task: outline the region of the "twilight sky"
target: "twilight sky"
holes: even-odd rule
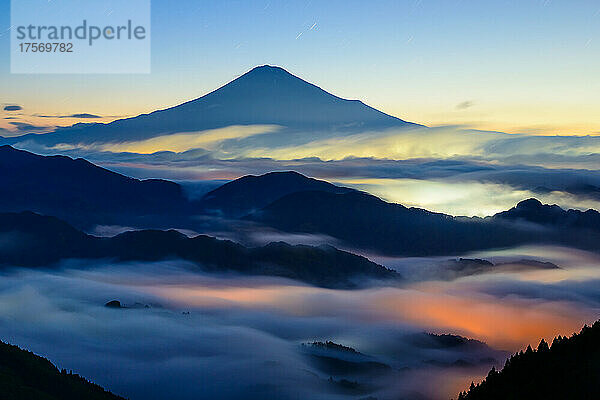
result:
[[[463,124],[479,128],[511,132],[565,134],[597,134],[600,130],[600,79],[600,3],[593,1],[530,0],[526,1],[337,1],[179,1],[153,0],[152,5],[152,73],[147,75],[10,75],[9,43],[10,1],[0,0],[0,102],[2,106],[16,104],[24,107],[20,112],[1,111],[0,128],[15,130],[14,121],[36,125],[67,125],[80,121],[76,118],[40,118],[33,115],[65,115],[88,113],[104,116],[107,120],[171,106],[207,93],[259,64],[278,65],[334,94],[347,98],[357,98],[374,107],[403,119],[430,125]]]

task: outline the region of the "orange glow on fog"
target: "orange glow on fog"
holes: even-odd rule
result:
[[[175,286],[166,286],[154,287],[150,290],[157,295],[190,305],[195,306],[213,306],[229,304],[234,304],[240,307],[285,307],[289,312],[296,300],[301,301],[302,296],[316,293],[326,290],[312,287],[294,286],[269,286],[247,287],[222,287],[188,286],[179,285]]]
[[[457,290],[455,283],[437,283],[418,284],[403,288],[377,288],[359,291],[340,291],[293,285],[274,285],[250,287],[217,287],[200,285],[178,286],[163,286],[148,288],[155,294],[173,301],[197,307],[233,307],[263,309],[274,309],[294,315],[308,316],[337,315],[369,322],[387,321],[415,325],[425,330],[440,333],[452,333],[482,340],[495,347],[513,351],[520,349],[529,344],[536,345],[542,337],[548,340],[559,334],[564,335],[578,331],[584,323],[591,323],[598,315],[592,310],[582,308],[567,302],[536,300],[510,296],[501,299],[467,290],[463,291]]]
[[[542,337],[548,340],[559,334],[569,334],[580,329],[583,323],[593,321],[596,314],[576,308],[573,304],[557,301],[547,302],[513,297],[501,299],[491,296],[467,294],[463,296],[454,294],[440,293],[425,287],[423,291],[412,291],[411,296],[388,294],[377,300],[378,307],[392,313],[398,319],[433,328],[442,333],[451,332],[482,340],[494,346],[510,350],[516,350],[527,344],[536,345]]]

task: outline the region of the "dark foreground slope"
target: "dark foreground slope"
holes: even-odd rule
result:
[[[361,256],[356,255],[327,246],[319,247],[287,244],[282,242],[271,243],[262,247],[249,248],[233,242],[202,235],[190,238],[174,230],[165,231],[155,230],[130,231],[110,238],[101,238],[85,234],[57,218],[44,216],[29,212],[0,214],[0,265],[9,266],[40,267],[51,265],[66,259],[111,259],[119,261],[157,261],[171,259],[182,259],[196,264],[204,270],[219,272],[234,272],[256,275],[269,275],[294,279],[325,287],[347,288],[355,287],[361,278],[374,279],[400,279],[398,274]]]
[[[7,400],[118,400],[123,398],[106,391],[101,387],[90,382],[76,374],[68,373],[64,370],[60,371],[48,360],[14,346],[0,342],[0,399]]]
[[[529,346],[525,352],[517,353],[508,360],[504,368],[499,372],[492,369],[485,380],[477,385],[472,384],[468,391],[459,395],[458,400],[558,399],[600,399],[600,321],[596,321],[592,327],[584,327],[579,334],[575,334],[569,338],[560,336],[555,338],[550,348],[543,339],[537,349],[533,350]]]

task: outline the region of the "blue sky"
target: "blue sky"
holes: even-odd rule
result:
[[[10,75],[9,49],[10,1],[0,0],[0,102],[24,105],[24,114],[64,114],[86,112],[107,116],[130,115],[172,105],[205,94],[259,64],[276,64],[342,97],[358,98],[375,107],[404,119],[432,125],[447,124],[465,124],[488,129],[537,133],[592,134],[600,131],[599,98],[600,82],[597,78],[600,67],[600,3],[593,1],[574,2],[545,0],[517,1],[285,1],[176,1],[156,0],[152,2],[152,73],[147,75]]]

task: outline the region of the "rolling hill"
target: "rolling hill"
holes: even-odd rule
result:
[[[282,197],[292,193],[304,191],[318,191],[330,193],[346,193],[353,192],[353,189],[336,186],[330,183],[305,176],[293,171],[273,172],[258,176],[248,175],[227,183],[204,195],[200,203],[204,211],[222,214],[227,216],[240,217],[263,208]]]
[[[67,259],[107,259],[119,261],[157,261],[173,259],[182,259],[196,264],[200,270],[221,273],[233,272],[252,275],[265,275],[289,278],[324,287],[337,288],[352,288],[360,286],[370,279],[387,280],[399,280],[400,275],[363,257],[327,246],[318,247],[274,242],[261,247],[246,247],[231,241],[221,240],[205,235],[199,235],[191,238],[174,230],[165,231],[153,230],[130,231],[111,237],[95,237],[81,232],[55,217],[44,216],[29,212],[0,214],[0,266],[46,267]]]

